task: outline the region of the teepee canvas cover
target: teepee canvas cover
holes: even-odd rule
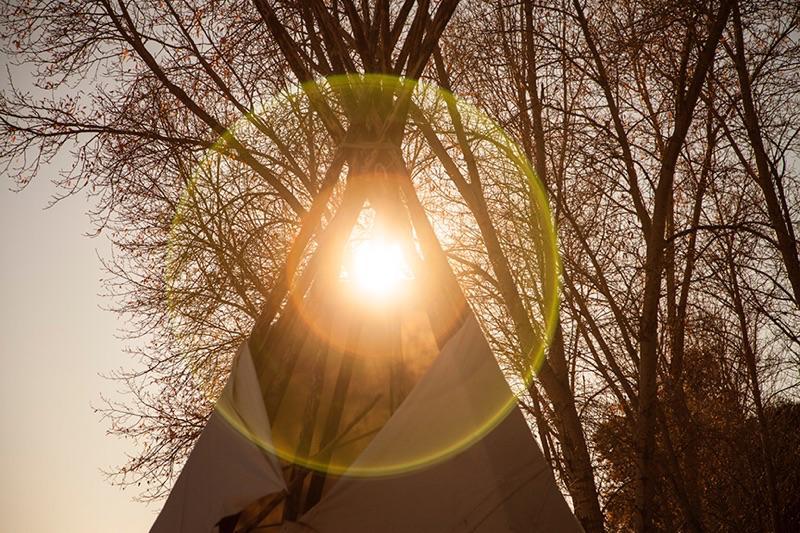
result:
[[[162,510],[151,529],[151,533],[202,532],[212,531],[221,518],[238,512],[252,501],[264,495],[284,490],[285,484],[276,458],[258,447],[254,442],[269,442],[269,426],[251,356],[245,342],[238,351],[229,379],[213,413],[195,445]]]
[[[491,533],[534,531],[582,531],[555,484],[551,473],[519,409],[515,407],[488,434],[446,460],[399,475],[374,478],[342,476],[320,502],[298,520],[281,526],[284,533],[316,532],[450,532],[473,531]],[[353,466],[364,468],[381,463],[387,457],[412,459],[418,451],[408,437],[434,432],[435,438],[454,439],[465,418],[482,417],[481,404],[487,404],[487,395],[504,394],[508,387],[474,317],[469,315],[388,423],[379,432]],[[255,499],[286,489],[275,458],[267,455],[217,413],[213,414],[162,512],[151,531],[192,532],[211,531],[221,518],[237,511]],[[255,422],[267,423],[248,350],[243,344],[221,401],[236,407],[244,427],[259,431]],[[258,438],[269,439],[268,432]]]

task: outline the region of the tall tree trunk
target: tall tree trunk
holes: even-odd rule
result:
[[[549,349],[547,363],[542,366],[538,377],[555,413],[555,423],[559,438],[563,458],[565,479],[573,504],[576,516],[587,532],[604,532],[604,520],[585,434],[578,412],[573,391],[570,386],[565,347],[560,319],[556,325],[552,343]],[[524,90],[519,91],[520,107],[524,131],[531,133],[534,141],[532,146],[528,139],[522,139],[526,154],[532,161],[538,178],[552,196],[552,188],[548,178],[543,106],[539,93],[533,17],[534,3],[529,0],[525,0],[522,7],[522,37]],[[529,110],[527,95],[531,98]],[[484,225],[491,226],[491,222],[487,220]]]
[[[645,284],[639,332],[640,351],[639,368],[639,391],[638,418],[636,432],[638,477],[636,487],[636,499],[635,530],[641,532],[653,530],[653,508],[655,476],[655,426],[657,410],[658,337],[658,316],[664,258],[666,222],[678,157],[691,124],[694,109],[715,53],[716,47],[731,11],[733,0],[724,0],[710,28],[709,34],[698,58],[688,90],[684,94],[682,86],[676,98],[677,102],[674,129],[669,139],[663,156],[653,203],[653,216],[646,243]]]
[[[770,509],[770,515],[774,531],[780,533],[784,530],[781,522],[778,492],[771,450],[772,446],[770,433],[764,409],[755,353],[748,327],[748,323],[740,288],[738,275],[729,245],[727,257],[731,288],[731,295],[735,312],[739,321],[742,345],[742,352],[752,393],[756,414],[764,468],[767,480],[767,492]]]
[[[568,489],[573,500],[576,515],[586,531],[596,532],[603,531],[603,520],[589,452],[572,391],[569,385],[569,376],[563,346],[563,335],[557,323],[555,337],[545,362],[539,372],[538,377],[556,412],[557,427],[564,455]],[[448,105],[460,146],[466,153],[468,181],[455,163],[449,156],[433,130],[421,123],[423,133],[467,204],[477,223],[504,304],[511,316],[521,352],[525,354],[532,353],[544,334],[536,329],[529,316],[487,207],[476,165],[470,163],[473,157],[463,129],[458,111],[453,105]],[[436,53],[434,57],[441,84],[446,89],[450,88],[449,78],[440,54]]]
[[[538,377],[553,406],[558,434],[565,466],[566,482],[573,504],[575,514],[586,532],[604,532],[604,523],[590,455],[584,433],[577,410],[573,392],[569,385],[562,330],[559,322],[548,355],[548,361],[543,365]]]
[[[776,235],[779,251],[786,269],[796,305],[800,308],[800,258],[798,254],[798,244],[794,234],[789,213],[782,210],[781,202],[775,189],[779,184],[771,171],[771,164],[763,140],[761,127],[755,105],[745,56],[743,31],[738,3],[733,12],[733,24],[735,40],[735,52],[732,56],[736,67],[741,93],[745,128],[753,150],[756,162],[756,180],[762,191],[771,225]]]

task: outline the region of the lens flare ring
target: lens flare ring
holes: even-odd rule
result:
[[[182,314],[180,307],[187,288],[210,269],[207,264],[197,265],[183,253],[183,248],[193,240],[204,221],[197,219],[217,211],[208,205],[207,192],[223,174],[232,181],[223,186],[234,198],[237,189],[246,190],[248,186],[236,184],[241,170],[226,155],[230,139],[250,136],[254,127],[260,131],[277,123],[285,134],[288,129],[307,127],[314,108],[308,96],[326,99],[332,109],[342,111],[335,99],[347,91],[379,87],[410,94],[416,112],[411,113],[409,128],[419,131],[427,127],[457,146],[448,112],[452,107],[458,111],[475,153],[494,168],[516,176],[527,184],[527,206],[537,226],[541,269],[540,289],[541,332],[516,374],[507,378],[517,393],[526,389],[544,362],[546,349],[552,339],[558,319],[558,288],[560,268],[556,236],[545,188],[536,175],[522,150],[497,123],[473,105],[434,84],[382,75],[339,75],[310,82],[279,94],[256,111],[238,121],[207,152],[196,166],[179,202],[171,224],[165,270],[165,280],[172,335],[182,352],[191,353],[199,342],[195,335],[184,334],[185,324],[193,319]],[[445,444],[440,443],[416,457],[393,460],[364,469],[319,459],[319,451],[298,455],[296,446],[280,446],[256,440],[256,444],[285,460],[310,468],[337,474],[360,476],[385,476],[409,471],[439,462],[464,449],[491,431],[515,405],[518,397],[510,388],[507,397],[494,401],[480,421],[456,431],[460,436]],[[342,278],[372,297],[390,300],[399,292],[397,288],[412,277],[401,247],[377,238],[352,243],[350,262],[342,267]],[[186,365],[194,376],[198,387],[211,400],[221,392],[220,371],[228,363],[186,360]],[[305,322],[310,334],[330,341],[328,332],[320,329],[314,320],[307,317]],[[221,415],[251,439],[254,432],[240,426],[237,418],[221,409]],[[321,147],[320,153],[334,153],[335,145]]]

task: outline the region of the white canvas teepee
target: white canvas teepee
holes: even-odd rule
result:
[[[314,507],[294,522],[283,524],[281,531],[291,533],[310,531],[327,533],[390,532],[484,532],[489,533],[547,531],[577,532],[582,531],[557,487],[550,471],[519,409],[515,407],[490,432],[447,459],[400,475],[375,478],[342,476]],[[352,468],[367,469],[373,464],[385,464],[388,457],[395,461],[413,460],[437,438],[443,443],[466,437],[458,432],[486,418],[485,405],[496,405],[496,395],[508,395],[508,386],[474,317],[470,314],[392,417],[355,462]],[[248,439],[229,426],[221,445],[211,448],[209,441],[218,442],[219,424],[227,424],[215,412],[152,531],[196,532],[211,531],[218,520],[261,496],[286,489],[274,459],[266,459]],[[248,351],[243,347],[230,380],[248,384],[249,394],[234,398],[234,405],[243,406],[259,392],[256,379],[241,374],[253,371]],[[258,416],[242,417],[248,427],[257,418],[267,420],[262,408]],[[182,515],[203,515],[202,521],[181,519]],[[258,436],[269,439],[269,433]]]
[[[252,501],[264,495],[284,490],[286,486],[276,458],[257,446],[254,442],[270,442],[270,429],[251,355],[245,342],[238,351],[228,381],[214,411],[194,447],[163,508],[151,529],[151,533],[206,532],[213,531],[217,523],[224,517],[238,512]]]

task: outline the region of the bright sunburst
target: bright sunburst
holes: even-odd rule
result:
[[[358,288],[373,295],[384,296],[393,293],[402,281],[412,278],[402,249],[399,244],[379,239],[368,239],[353,243],[348,268],[344,275]]]

